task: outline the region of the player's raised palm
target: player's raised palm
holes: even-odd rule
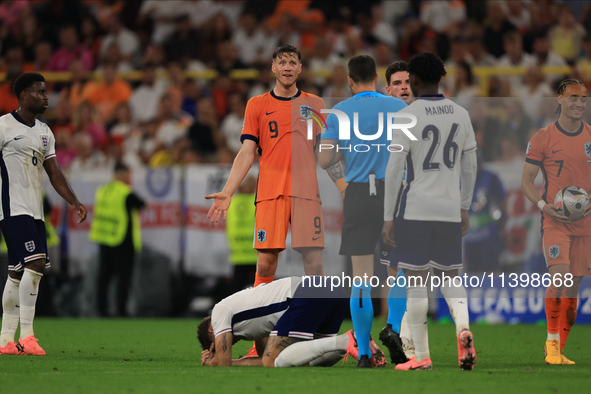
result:
[[[227,217],[227,211],[230,205],[232,197],[223,192],[220,192],[205,196],[205,199],[214,199],[214,203],[208,212],[207,218],[211,218],[212,224],[214,221],[217,223],[222,215],[223,213],[223,220],[225,221]]]

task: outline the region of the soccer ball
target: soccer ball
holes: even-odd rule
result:
[[[554,203],[559,209],[557,213],[567,217],[573,223],[582,219],[586,207],[589,205],[590,201],[586,199],[588,193],[583,189],[577,186],[569,186],[560,190],[555,197]]]

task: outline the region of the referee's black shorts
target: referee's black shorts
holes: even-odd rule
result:
[[[342,230],[342,234],[340,251],[340,255],[353,256],[373,255],[375,250],[376,245],[383,226],[384,206],[384,181],[376,180],[376,195],[370,196],[370,188],[369,183],[350,183],[347,187],[344,200],[344,220]]]

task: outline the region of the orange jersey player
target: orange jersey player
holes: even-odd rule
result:
[[[306,275],[323,275],[322,252],[324,245],[324,233],[319,191],[316,172],[315,145],[321,131],[317,123],[313,124],[313,135],[308,136],[307,120],[314,114],[320,115],[320,109],[325,108],[324,101],[319,97],[300,91],[295,84],[302,69],[301,56],[297,48],[285,44],[273,53],[272,71],[276,74],[276,86],[272,91],[250,99],[247,105],[241,140],[243,144],[235,160],[228,180],[222,192],[205,197],[216,200],[207,215],[217,222],[222,215],[224,219],[232,197],[253,163],[256,151],[260,157],[259,175],[256,196],[255,238],[254,247],[257,251],[257,268],[255,285],[271,282],[275,274],[279,252],[285,249],[287,232],[290,222],[292,230],[292,247],[302,255]]]
[[[591,220],[587,219],[591,212],[591,204],[586,208],[582,220],[572,223],[564,216],[557,213],[559,207],[553,204],[556,194],[564,187],[576,185],[591,193],[591,126],[580,119],[586,107],[588,92],[583,82],[572,79],[563,80],[558,89],[559,118],[556,122],[540,130],[533,136],[528,145],[522,179],[522,190],[529,200],[538,205],[541,211],[543,251],[552,281],[547,289],[545,303],[548,335],[545,345],[545,361],[549,364],[575,364],[564,356],[564,348],[571,328],[575,321],[578,289],[583,276],[591,274]],[[533,182],[541,168],[544,181],[542,197],[538,192]]]

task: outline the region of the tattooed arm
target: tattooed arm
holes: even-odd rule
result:
[[[232,366],[232,354],[233,332],[226,332],[219,335],[215,338],[215,342],[209,350],[210,354],[209,358],[205,359],[202,363],[202,365],[215,366]]]
[[[283,337],[271,336],[268,341],[264,353],[263,352],[262,365],[265,367],[274,367],[275,360],[278,356],[284,349],[297,342],[305,340],[299,338]]]
[[[346,187],[349,185],[345,182],[346,164],[344,159],[341,155],[341,159],[336,163],[326,169],[329,176],[341,193],[344,199]]]

